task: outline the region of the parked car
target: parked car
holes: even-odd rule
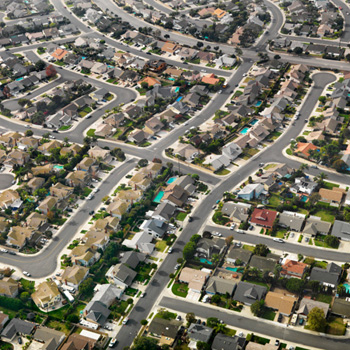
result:
[[[172,248],[171,246],[168,250],[169,255],[171,252],[172,254]]]
[[[123,325],[126,325],[128,323],[129,319],[128,317],[125,317],[123,321],[122,322]]]
[[[24,343],[23,342],[21,337],[18,337],[18,343],[20,344]]]
[[[144,291],[142,294],[141,292],[140,298],[144,298],[146,294]]]
[[[280,243],[284,243],[284,240],[279,238],[274,238],[273,240],[276,242]]]
[[[113,338],[109,344],[110,349],[111,348],[115,346],[117,342],[117,339],[115,338]]]

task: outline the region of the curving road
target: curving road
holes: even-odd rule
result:
[[[14,176],[11,174],[4,174],[0,173],[0,190],[4,190],[8,188],[12,185],[12,181],[14,180]]]

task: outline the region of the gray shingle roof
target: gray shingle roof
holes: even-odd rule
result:
[[[31,334],[34,329],[36,325],[35,323],[31,323],[14,317],[1,333],[2,336],[9,339],[12,339],[15,334],[16,336],[16,333],[27,335]]]
[[[335,220],[331,234],[332,235],[341,239],[346,240],[350,240],[350,223],[337,220]]]
[[[232,295],[236,287],[236,283],[235,282],[231,280],[227,280],[216,276],[212,276],[208,281],[206,290],[208,293],[219,294],[224,294],[229,293],[227,294]]]
[[[154,318],[150,324],[149,327],[149,332],[157,335],[161,335],[174,339],[176,336],[180,327],[182,324],[182,322],[174,320],[168,320],[160,318]]]
[[[338,283],[341,271],[342,271],[341,267],[333,263],[329,263],[331,264],[328,264],[327,269],[324,269],[316,267],[313,268],[310,275],[310,280],[313,280],[321,282],[326,284],[330,284],[336,286]]]
[[[190,339],[191,340],[200,341],[208,343],[209,340],[213,332],[213,329],[199,324],[194,324],[192,323],[189,328],[188,331],[188,335]]]
[[[237,286],[236,290],[234,294],[234,300],[235,300],[248,305],[252,304],[257,300],[261,300],[267,292],[267,288],[263,286],[257,285],[251,283],[245,282],[240,281]]]
[[[215,336],[212,346],[212,350],[241,350],[244,346],[246,342],[245,338],[236,336],[232,337],[219,333]]]
[[[142,253],[133,251],[127,251],[129,252],[125,252],[124,255],[121,260],[121,263],[125,264],[134,269],[137,267],[140,262],[144,262],[146,258],[146,255]]]

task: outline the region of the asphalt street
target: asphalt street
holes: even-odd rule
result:
[[[223,309],[219,309],[209,308],[202,304],[196,302],[196,304],[175,298],[163,297],[160,302],[160,307],[162,307],[184,313],[193,312],[197,317],[206,319],[210,317],[215,317],[221,320],[229,326],[247,330],[247,333],[260,333],[274,338],[278,338],[282,343],[295,344],[294,342],[319,349],[332,350],[342,350],[349,349],[350,345],[350,339],[346,339],[338,337],[321,336],[313,333],[300,332],[292,327],[287,327],[284,325],[274,322],[253,318],[244,317],[238,313],[234,314]],[[273,340],[271,342],[273,345]]]
[[[14,176],[11,174],[6,174],[0,173],[0,190],[3,190],[9,188],[12,184],[13,179],[14,181]]]

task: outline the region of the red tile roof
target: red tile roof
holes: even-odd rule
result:
[[[277,212],[272,210],[262,209],[255,209],[252,214],[250,220],[250,222],[255,224],[269,228],[272,228],[274,222],[277,216]]]
[[[286,260],[285,264],[283,266],[282,264],[282,269],[281,274],[284,275],[289,275],[295,277],[301,276],[299,277],[301,278],[302,277],[304,273],[308,266],[307,264],[301,262],[290,260]]]

